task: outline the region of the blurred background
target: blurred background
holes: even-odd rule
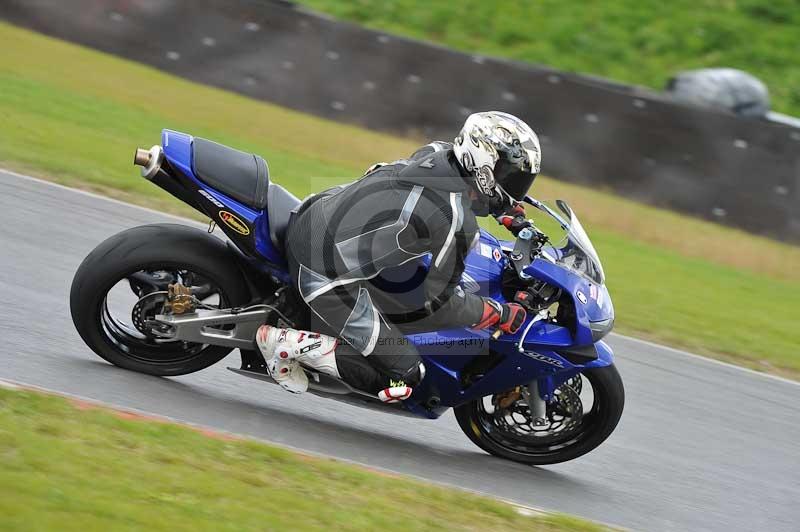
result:
[[[11,289],[25,291],[26,315],[13,305],[0,305],[0,327],[24,354],[33,330],[45,346],[0,368],[0,376],[51,379],[76,394],[91,389],[98,397],[355,460],[362,460],[449,482],[512,498],[526,492],[559,509],[643,529],[796,529],[798,409],[796,384],[743,372],[674,352],[677,348],[793,381],[800,380],[800,93],[800,8],[795,0],[558,1],[330,0],[0,0],[0,167],[202,222],[198,214],[140,177],[130,164],[133,148],[158,143],[161,128],[177,129],[265,157],[273,180],[300,196],[356,178],[374,162],[401,159],[432,139],[451,140],[472,111],[505,110],[529,122],[542,141],[543,170],[530,193],[541,200],[564,199],[577,211],[602,260],[617,313],[616,331],[672,348],[611,335],[630,400],[619,430],[599,452],[558,469],[530,471],[481,460],[454,442],[452,427],[419,429],[319,403],[294,403],[275,392],[226,383],[224,369],[181,385],[107,372],[84,362],[90,355],[69,323],[66,292],[77,264],[100,238],[151,214],[81,201],[59,203],[58,193],[43,194],[42,201],[74,224],[45,230],[48,214],[16,198],[31,186],[2,173],[0,197],[9,207],[0,263],[0,295],[12,304]]]
[[[697,10],[694,2],[682,1],[661,5],[620,0],[611,3],[511,2],[324,1],[284,2],[213,0],[198,4],[188,1],[4,1],[4,16],[19,24],[148,64],[181,76],[322,117],[420,139],[453,138],[464,118],[475,110],[503,109],[531,123],[544,141],[543,173],[785,240],[800,242],[799,120],[771,111],[800,112],[800,73],[790,49],[797,37],[796,6],[761,2],[705,2],[707,9]],[[311,12],[306,7],[375,28],[369,29]],[[418,36],[431,42],[407,39],[398,35]]]

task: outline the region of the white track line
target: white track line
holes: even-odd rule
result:
[[[158,215],[171,218],[182,222],[204,227],[208,225],[191,219],[142,206],[126,202],[81,189],[71,187],[32,176],[22,174],[0,167],[0,172],[5,173],[17,178],[24,180],[31,181],[41,184],[50,186],[67,191],[112,203],[118,205],[138,209]]]
[[[752,369],[686,351],[645,340],[612,332],[610,336],[621,338],[621,339],[641,344],[645,346],[664,350],[670,353],[700,360],[708,363],[717,365],[742,372],[752,375],[765,378],[792,385],[800,386],[800,382],[779,376],[757,371]]]
[[[758,371],[726,362],[721,361],[686,351],[645,340],[612,332],[611,336],[617,337],[646,346],[663,350],[686,357],[699,359],[705,362],[740,371],[745,373],[794,385],[800,386],[800,382]],[[66,186],[1,168],[0,170],[19,179],[33,181],[45,185],[56,187],[74,193],[132,208],[138,209],[204,228],[205,224],[190,219],[122,201],[95,193]]]

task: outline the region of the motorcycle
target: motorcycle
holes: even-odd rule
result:
[[[163,130],[160,145],[137,150],[134,161],[144,178],[211,218],[209,232],[185,225],[160,223],[128,229],[104,241],[87,256],[75,273],[70,296],[71,316],[80,336],[97,355],[120,367],[152,375],[175,376],[198,371],[217,363],[238,347],[242,366],[227,368],[239,375],[274,383],[253,340],[260,324],[308,329],[310,315],[291,282],[284,256],[284,237],[292,212],[302,201],[270,179],[267,163],[260,157],[177,131]],[[426,366],[425,378],[408,400],[388,405],[338,379],[306,369],[311,394],[387,412],[435,420],[452,407],[460,428],[471,441],[490,454],[528,464],[551,464],[574,459],[596,448],[611,434],[620,419],[624,404],[624,388],[610,348],[602,339],[614,326],[614,311],[599,257],[573,210],[561,200],[554,207],[528,196],[524,201],[541,212],[544,220],[565,236],[559,242],[534,225],[522,229],[514,242],[500,241],[484,230],[467,258],[461,288],[502,302],[515,300],[527,309],[528,319],[514,335],[461,329],[406,335],[418,348]],[[370,282],[392,284],[396,279],[423,278],[431,258],[424,257],[383,273]],[[225,232],[225,241],[210,233],[216,224]],[[398,294],[413,297],[414,291],[396,290]]]

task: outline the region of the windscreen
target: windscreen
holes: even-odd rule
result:
[[[546,213],[553,219],[560,230],[549,230],[544,227],[540,227],[550,238],[556,253],[554,259],[560,264],[598,284],[603,284],[605,279],[604,272],[598,255],[586,232],[575,214],[566,202],[557,199],[555,203],[557,210],[540,201],[530,198],[534,206]],[[543,225],[554,225],[552,223]]]

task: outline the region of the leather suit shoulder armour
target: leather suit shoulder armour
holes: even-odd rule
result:
[[[431,153],[415,160],[400,170],[397,175],[396,181],[408,185],[420,185],[426,188],[446,192],[464,192],[470,187],[462,176],[460,168],[454,157],[452,148]]]

